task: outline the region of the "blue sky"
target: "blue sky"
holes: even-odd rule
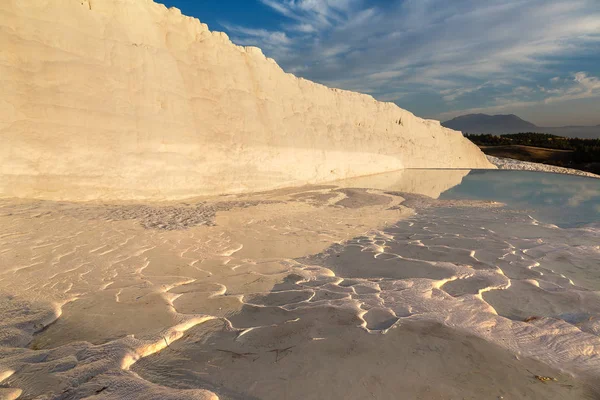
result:
[[[212,29],[227,32],[235,44],[259,46],[288,72],[331,86],[370,94],[379,100],[392,101],[420,116],[444,120],[467,113],[514,113],[541,126],[582,125],[600,125],[600,0],[157,0],[181,9],[183,13],[198,18]]]

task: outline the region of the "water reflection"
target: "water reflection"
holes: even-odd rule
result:
[[[460,170],[456,169],[452,170],[420,169],[408,169],[375,175],[348,179],[331,183],[337,186],[348,188],[364,188],[391,191],[423,195],[436,199],[443,193],[456,186],[461,184],[463,178],[469,174],[471,170]]]
[[[463,180],[461,184],[449,189],[440,196],[441,199],[463,199],[492,200],[505,203],[509,208],[525,210],[533,217],[544,222],[554,224],[564,228],[577,227],[600,222],[600,180],[592,178],[555,174],[524,171],[501,171],[495,170],[489,171],[478,170],[470,172]]]

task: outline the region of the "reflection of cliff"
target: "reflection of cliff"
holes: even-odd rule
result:
[[[354,178],[336,182],[334,184],[344,187],[364,188],[420,194],[436,199],[444,192],[462,183],[463,178],[469,174],[470,170],[442,170],[420,169],[405,169],[371,176]]]
[[[117,198],[179,198],[196,195],[246,191],[328,181],[407,168],[491,168],[482,153],[459,133],[442,127],[438,122],[420,119],[393,104],[377,102],[370,96],[328,88],[284,73],[274,61],[265,57],[259,49],[234,46],[223,33],[210,32],[206,25],[149,0],[105,0],[90,3],[70,0],[36,1],[4,0],[0,4],[0,41],[4,54],[0,61],[0,79],[3,89],[0,93],[0,187],[9,195],[16,195],[72,199]]]

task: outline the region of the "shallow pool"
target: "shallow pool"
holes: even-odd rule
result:
[[[474,170],[464,177],[460,184],[444,192],[439,198],[444,199],[469,199],[490,200],[502,202],[512,209],[525,210],[537,219],[563,227],[576,227],[600,222],[600,179],[558,174],[526,171]]]

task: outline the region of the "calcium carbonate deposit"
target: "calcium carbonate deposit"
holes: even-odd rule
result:
[[[0,192],[13,196],[73,200],[113,199],[168,199],[278,188],[308,183],[316,183],[407,168],[494,168],[477,148],[457,132],[443,127],[437,121],[423,120],[391,103],[376,102],[371,96],[333,89],[285,73],[272,59],[266,58],[258,48],[235,46],[224,33],[212,32],[201,22],[148,0],[4,0],[0,2],[0,86]]]
[[[489,161],[500,169],[511,170],[521,170],[545,172],[582,176],[596,178],[600,178],[600,176],[592,173],[574,169],[555,166],[546,164],[529,162],[506,158],[502,158],[491,156],[487,156]]]
[[[492,201],[434,199],[465,178],[466,171],[406,171],[379,177],[251,195],[226,196],[173,203],[120,204],[76,203],[13,199],[0,201],[0,394],[3,398],[98,399],[392,399],[479,398],[593,399],[599,396],[600,356],[599,238],[597,227],[559,228]],[[409,193],[417,185],[422,191]]]

